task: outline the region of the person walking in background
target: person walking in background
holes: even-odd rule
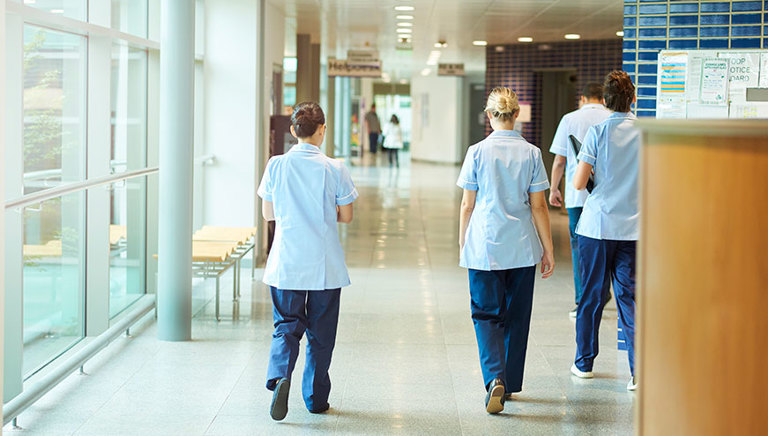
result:
[[[369,149],[372,154],[376,154],[378,147],[379,136],[382,132],[380,120],[376,112],[376,106],[374,102],[371,107],[370,111],[365,115],[365,123],[369,136]]]
[[[457,184],[463,191],[460,214],[459,242],[461,266],[468,269],[472,319],[474,323],[486,393],[485,406],[488,413],[500,413],[510,395],[521,391],[532,307],[536,263],[541,262],[542,278],[550,278],[554,269],[553,245],[545,193],[549,185],[540,149],[525,141],[514,129],[519,112],[517,95],[509,88],[495,88],[488,97],[486,111],[493,131],[485,140],[469,147]]]
[[[580,102],[580,108],[563,116],[555,135],[550,150],[555,156],[551,176],[552,186],[550,192],[549,201],[552,206],[563,207],[563,197],[559,189],[560,183],[565,172],[565,207],[568,213],[569,221],[569,230],[572,258],[575,295],[575,307],[570,313],[571,318],[575,318],[582,292],[581,282],[579,276],[578,249],[578,241],[575,230],[587,196],[587,191],[578,191],[573,188],[573,176],[576,170],[577,162],[575,152],[570,140],[570,136],[575,137],[579,142],[583,142],[585,135],[590,127],[605,120],[611,113],[603,106],[603,87],[598,83],[590,83],[585,87]]]
[[[339,239],[337,222],[350,223],[353,217],[353,203],[358,195],[348,170],[341,162],[326,156],[319,150],[326,132],[324,113],[317,103],[307,102],[296,106],[292,115],[291,133],[300,141],[287,153],[270,159],[257,193],[263,200],[262,214],[267,221],[276,221],[274,242],[266,264],[263,282],[270,286],[273,304],[274,330],[270,353],[266,388],[274,392],[270,412],[272,419],[283,420],[287,413],[291,377],[299,352],[300,340],[306,331],[307,337],[306,358],[302,386],[305,405],[311,413],[323,413],[329,409],[328,401],[331,385],[329,370],[337,332],[341,287],[351,285]]]
[[[577,227],[580,273],[584,292],[577,311],[576,324],[577,353],[570,371],[579,378],[592,378],[593,363],[598,353],[599,328],[610,278],[612,278],[621,327],[627,348],[631,377],[626,389],[635,390],[637,386],[634,377],[634,333],[636,248],[638,237],[638,168],[640,133],[634,126],[636,118],[630,111],[635,98],[635,88],[628,74],[623,71],[614,71],[607,76],[604,85],[605,106],[613,112],[606,120],[590,128],[578,156],[579,163],[572,183],[576,190],[585,190],[590,174],[594,172],[594,188],[587,198]]]
[[[399,120],[397,116],[393,114],[389,122],[385,128],[384,135],[384,140],[383,147],[388,151],[389,166],[392,167],[393,163],[399,168],[399,150],[403,148],[402,129],[401,129]]]

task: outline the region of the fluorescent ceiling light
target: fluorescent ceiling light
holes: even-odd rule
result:
[[[413,20],[415,16],[411,15],[398,15],[397,14],[396,19],[401,20]]]
[[[408,28],[398,28],[397,31],[397,33],[404,34],[410,34],[414,31],[412,29]]]
[[[64,12],[64,10],[62,9],[51,9],[51,11],[49,12],[56,14],[63,14]]]
[[[487,46],[487,41],[483,40],[475,40],[477,41],[473,41],[473,45],[476,46]]]
[[[398,82],[401,84],[406,84],[409,82],[406,79],[402,79]]]
[[[518,42],[528,43],[533,42],[533,38],[531,37],[520,37],[516,40],[518,40]]]
[[[427,76],[431,74],[431,70],[430,68],[426,68],[422,70],[421,73],[422,76]]]
[[[412,11],[416,9],[412,6],[395,6],[395,8],[393,8],[397,11]]]
[[[402,27],[413,27],[413,23],[407,22],[401,22],[397,24],[397,26]]]
[[[616,36],[621,37],[625,36],[624,35],[624,32],[622,31],[617,31],[616,34]]]
[[[24,4],[35,4],[36,2],[36,0],[24,0]]]
[[[436,42],[434,45],[435,48],[446,48],[448,46],[447,43]]]
[[[581,35],[577,34],[567,34],[563,37],[566,39],[571,40],[577,40],[581,38]]]

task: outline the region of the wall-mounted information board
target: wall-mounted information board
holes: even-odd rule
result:
[[[731,118],[768,118],[768,50],[701,50],[679,51],[666,50],[659,53],[657,93],[657,118],[700,118],[708,119]]]

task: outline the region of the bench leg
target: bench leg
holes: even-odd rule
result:
[[[233,270],[233,302],[236,302],[238,299],[238,273],[239,269],[238,268],[239,260],[236,260],[232,268]]]
[[[220,278],[217,274],[216,281],[216,294],[215,299],[216,297],[215,306],[215,317],[217,322],[220,321]]]

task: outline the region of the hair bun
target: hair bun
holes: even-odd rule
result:
[[[491,112],[494,117],[511,118],[519,109],[518,97],[511,89],[503,87],[499,87],[493,89],[489,95],[485,111]]]

